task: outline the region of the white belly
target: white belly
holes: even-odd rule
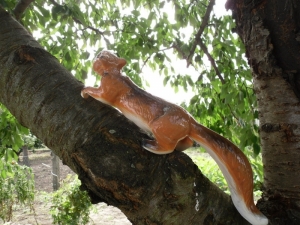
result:
[[[139,127],[145,131],[148,132],[152,133],[152,131],[148,124],[149,123],[147,123],[140,117],[127,111],[122,111],[122,112],[126,118],[127,118],[133,122]]]

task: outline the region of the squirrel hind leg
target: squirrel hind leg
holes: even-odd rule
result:
[[[185,138],[179,141],[176,146],[176,150],[179,151],[183,151],[193,146],[194,142],[193,141],[190,137],[185,137]]]
[[[170,147],[163,147],[155,140],[153,140],[143,139],[142,144],[143,148],[144,148],[149,151],[156,154],[168,154],[174,151],[175,147],[175,144],[174,147],[171,147],[171,144]]]

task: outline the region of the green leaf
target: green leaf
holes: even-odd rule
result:
[[[14,159],[18,158],[17,157],[17,156],[13,150],[11,149],[7,149],[6,152],[5,157],[5,161],[10,162]]]
[[[81,59],[88,59],[90,55],[90,53],[86,51],[81,54]]]
[[[166,85],[170,79],[170,76],[166,76],[163,81],[163,85],[166,86]]]
[[[72,58],[70,54],[70,51],[66,52],[64,59],[66,62],[72,62]]]
[[[253,145],[253,150],[255,155],[258,155],[260,151],[260,147],[258,143],[254,142]]]
[[[193,60],[198,63],[201,62],[202,62],[202,57],[200,55],[196,55],[195,59]]]

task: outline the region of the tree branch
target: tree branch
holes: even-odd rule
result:
[[[101,201],[119,208],[134,225],[155,224],[199,224],[210,223],[228,225],[248,224],[235,209],[229,196],[224,193],[203,176],[188,156],[181,152],[176,152],[166,155],[156,155],[144,150],[141,146],[142,139],[147,137],[139,131],[137,127],[113,108],[92,99],[83,99],[79,94],[84,85],[78,81],[59,63],[57,59],[45,51],[22,26],[13,19],[0,6],[0,72],[0,100],[18,120],[21,124],[27,127],[61,158],[64,164],[68,165],[77,174],[82,183],[82,188],[87,190],[94,204]]]
[[[215,62],[215,61],[208,51],[207,47],[205,45],[200,38],[199,40],[198,38],[197,43],[206,55],[208,58],[211,64],[216,72],[217,76],[218,76],[222,83],[223,85],[225,82],[225,81],[220,72]]]
[[[201,25],[196,35],[195,36],[195,40],[191,49],[190,52],[189,56],[187,58],[187,68],[191,64],[192,58],[194,54],[197,44],[198,40],[201,39],[201,36],[204,31],[204,30],[208,24],[210,15],[211,12],[215,3],[215,0],[210,0],[209,5],[208,4],[207,9],[202,21]]]
[[[104,39],[106,43],[110,44],[109,40],[105,37],[104,32],[103,32],[100,30],[89,25],[87,26],[84,25],[82,21],[81,21],[77,18],[73,16],[72,17],[72,18],[74,22],[83,26],[87,29],[89,29],[102,36]],[[54,0],[50,0],[51,3],[56,6],[62,6]]]
[[[176,51],[177,49],[177,53],[178,52],[182,55],[182,59],[188,60],[187,59],[188,57],[186,55],[178,45],[174,43],[172,46]]]
[[[208,24],[210,15],[212,10],[215,3],[215,0],[210,0],[209,4],[207,7],[207,9],[202,21],[201,25],[196,35],[195,36],[195,40],[191,49],[190,52],[189,56],[187,58],[187,67],[191,64],[192,58],[193,56],[197,45],[199,45],[202,50],[207,56],[217,75],[223,84],[225,83],[225,81],[220,72],[215,62],[215,61],[208,51],[207,48],[203,42],[201,38],[201,36],[203,33],[205,28]]]
[[[145,59],[141,68],[139,72],[141,73],[143,69],[147,63],[149,59],[150,59],[152,55],[162,51],[164,51],[174,48],[172,45],[171,47],[167,47],[163,49],[161,49],[156,52],[151,54]]]
[[[34,1],[35,0],[19,0],[19,1],[13,10],[13,12],[17,21],[19,21],[21,17],[21,16],[30,4],[30,3]]]

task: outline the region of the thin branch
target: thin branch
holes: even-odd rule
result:
[[[103,35],[104,35],[104,33],[98,29],[91,26],[87,26],[84,28],[90,29],[98,34]],[[76,22],[76,23],[84,26],[84,25],[80,20],[73,16],[72,19],[73,17],[74,22]]]
[[[17,21],[20,21],[21,16],[30,4],[30,3],[34,1],[35,0],[19,0],[19,2],[18,2],[13,10],[13,12]]]
[[[170,47],[173,48],[177,51],[177,52],[181,54],[182,57],[179,57],[179,58],[187,61],[187,57],[188,57],[184,52],[177,44],[173,43],[174,44]],[[197,71],[197,69],[193,63],[192,62],[188,65],[192,65]]]
[[[241,123],[239,119],[232,109],[229,103],[225,103],[225,105],[227,105],[232,115],[237,122],[238,125],[241,126]],[[218,93],[214,88],[212,89],[217,93]],[[220,117],[224,119],[223,120],[225,119],[222,117]]]
[[[196,35],[195,36],[195,41],[191,49],[189,56],[187,58],[187,68],[190,65],[192,60],[191,60],[194,54],[197,44],[198,40],[201,39],[201,36],[204,31],[205,27],[208,25],[210,14],[212,10],[215,3],[215,0],[210,0],[209,5],[208,4],[207,9],[202,21],[201,25]]]
[[[154,53],[153,54],[151,54],[147,57],[142,66],[140,70],[140,74],[141,73],[144,67],[148,61]],[[164,48],[165,49],[161,49],[156,52],[155,53],[162,52],[163,50],[163,52],[170,49],[174,48],[173,44],[172,46]]]
[[[202,33],[203,33],[206,26],[208,25],[210,14],[212,10],[215,3],[215,0],[210,0],[209,4],[207,7],[207,9],[200,27],[195,37],[195,41],[193,45],[189,55],[187,58],[187,67],[191,64],[192,58],[193,56],[197,45],[199,45],[202,50],[207,56],[217,75],[223,84],[225,83],[225,81],[220,72],[215,62],[215,61],[208,51],[207,48],[203,42],[201,38]]]
[[[178,52],[182,55],[182,59],[187,60],[187,58],[186,54],[182,51],[180,47],[174,43],[172,47],[178,51],[176,52]]]
[[[88,25],[89,26],[85,26],[82,21],[81,21],[77,18],[73,16],[72,17],[72,18],[74,22],[83,26],[87,29],[89,29],[95,32],[103,37],[106,43],[110,44],[109,40],[105,37],[104,32],[103,32],[98,29]],[[53,5],[58,6],[62,6],[55,1],[55,0],[49,0]]]
[[[251,97],[250,99],[250,93],[249,95],[248,89],[251,89],[253,92],[253,89],[249,87],[248,88],[245,82],[243,82],[243,86],[245,87],[246,91],[247,99],[248,97],[249,101],[248,99],[249,103],[251,103],[251,99],[250,101]],[[252,104],[249,104],[249,106],[253,114],[254,114],[254,110],[255,112],[253,105]]]
[[[152,54],[148,56],[144,62],[140,70],[140,74],[141,73],[144,67],[147,63],[150,58],[151,58]]]
[[[199,40],[198,38],[197,43],[206,55],[208,58],[212,66],[216,72],[217,76],[218,76],[222,83],[223,85],[225,82],[225,81],[220,72],[217,66],[215,61],[208,51],[207,47],[205,45],[200,38]]]
[[[227,105],[229,108],[233,117],[236,119],[238,125],[241,126],[241,124],[238,117],[236,116],[230,105],[231,104],[227,104]]]
[[[102,36],[106,43],[110,45],[110,44],[109,40],[105,37],[104,32],[103,32],[98,29],[88,25],[89,26],[86,26],[78,19],[76,17],[72,17],[72,18],[74,21],[75,22],[78,24],[82,25],[83,27],[84,25],[86,29],[89,29],[95,32],[101,36]]]
[[[56,6],[60,6],[61,5],[56,2],[57,1],[51,0],[49,0],[52,4]]]

